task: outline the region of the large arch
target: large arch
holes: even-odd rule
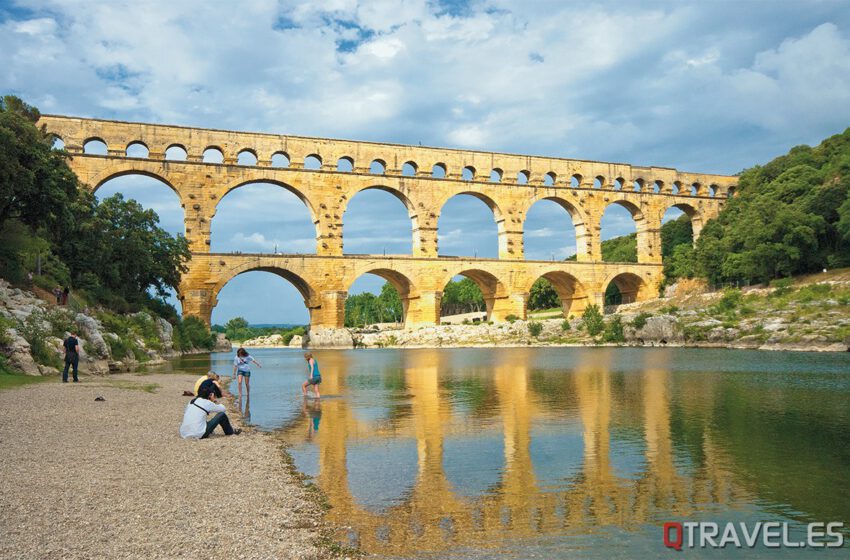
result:
[[[462,191],[451,195],[441,202],[437,224],[439,244],[438,251],[439,256],[448,254],[442,250],[448,242],[450,247],[457,246],[456,236],[472,240],[469,229],[474,228],[469,224],[476,222],[475,217],[468,221],[470,212],[475,213],[474,207],[465,202],[463,197],[472,197],[484,203],[486,207],[490,210],[496,231],[496,242],[492,247],[488,246],[476,245],[472,255],[463,255],[477,257],[496,257],[507,252],[505,246],[507,242],[503,215],[499,205],[490,197],[481,193],[473,191]],[[449,216],[451,225],[446,226],[446,207],[455,199],[462,200],[461,204],[467,207],[462,217]],[[446,231],[452,225],[466,226],[462,228],[457,228]],[[461,249],[461,251],[468,251],[468,249]],[[483,247],[479,252],[478,247]]]
[[[578,208],[568,201],[558,196],[542,196],[533,200],[527,208],[524,214],[523,233],[524,239],[523,243],[526,260],[550,260],[550,254],[553,260],[564,260],[575,254],[579,260],[585,260],[588,254],[587,241],[587,230],[584,216]],[[535,230],[529,230],[530,216],[534,219],[532,211],[536,208],[541,208],[541,203],[550,207],[556,205],[568,213],[572,229],[572,239],[570,239],[568,230],[565,241],[573,241],[560,248],[562,252],[552,251],[539,251],[534,248],[534,243],[528,241],[535,237]],[[553,214],[548,220],[556,219]]]
[[[398,271],[384,268],[369,268],[364,270],[346,286],[346,292],[351,296],[352,286],[367,275],[372,275],[382,279],[393,287],[398,294],[401,301],[402,323],[406,323],[407,321],[410,299],[415,296],[417,291],[414,284],[408,276]]]
[[[507,297],[507,291],[503,283],[493,274],[485,270],[479,269],[460,269],[444,276],[440,284],[443,288],[451,281],[458,276],[462,276],[471,280],[480,290],[484,301],[486,314],[486,320],[495,320],[500,321],[505,319],[502,315],[501,310],[497,309],[497,301]]]
[[[566,272],[558,270],[544,272],[533,279],[525,288],[528,293],[531,289],[532,285],[540,278],[547,280],[555,290],[561,302],[564,317],[577,316],[581,315],[587,305],[589,295],[588,291],[582,283],[574,276]]]
[[[630,272],[622,272],[609,277],[604,283],[606,300],[605,305],[615,305],[632,303],[652,297],[652,287],[637,274]],[[608,299],[616,296],[614,295],[619,292],[618,299],[614,300]],[[612,288],[616,288],[616,292]]]
[[[674,209],[689,217],[691,223],[693,235],[693,242],[695,243],[704,224],[702,215],[700,211],[692,205],[685,203],[677,203],[666,207],[662,213],[660,220],[662,225],[671,219],[675,219],[679,217],[670,211]]]
[[[351,235],[352,231],[351,227],[346,227],[345,220],[348,215],[352,205],[361,193],[372,193],[366,196],[373,197],[379,193],[385,193],[390,195],[402,204],[407,213],[407,220],[409,220],[409,228],[405,237],[410,243],[403,252],[392,251],[386,251],[386,242],[381,246],[380,250],[366,251],[370,254],[390,253],[411,255],[414,247],[414,233],[418,230],[419,220],[414,204],[404,193],[390,186],[379,184],[374,184],[358,190],[350,195],[341,209],[343,225],[343,251],[347,243],[348,247],[362,242],[348,243],[352,239],[357,240],[358,229],[354,230],[355,235]],[[376,213],[371,214],[373,224],[380,223],[376,218]],[[392,237],[388,237],[391,247],[398,244],[393,242]],[[371,201],[372,205],[380,204],[378,199]],[[392,223],[387,225],[394,227],[400,224],[400,220],[398,224]],[[373,225],[372,228],[380,228],[380,225]],[[361,253],[361,251],[354,251],[351,253]],[[383,232],[386,236],[389,232]],[[357,211],[356,205],[354,211]]]
[[[318,220],[311,204],[301,191],[283,182],[263,179],[253,179],[231,186],[217,201],[210,220],[210,245],[212,252],[229,252],[233,251],[263,253],[279,252],[284,253],[315,254],[318,234]],[[221,231],[232,224],[244,224],[233,229],[242,237],[222,238]],[[301,203],[308,211],[303,214]],[[303,231],[306,235],[291,234]],[[253,224],[251,228],[243,227],[247,224]]]
[[[302,297],[308,313],[307,323],[312,323],[312,311],[316,306],[317,299],[316,292],[308,282],[300,276],[291,271],[279,266],[258,266],[254,261],[233,268],[224,273],[211,291],[210,298],[210,320],[219,302],[219,296],[223,289],[235,278],[252,272],[265,272],[273,274],[285,280],[295,288]],[[269,299],[264,297],[262,301]]]
[[[633,203],[624,199],[616,199],[609,202],[605,207],[600,218],[599,230],[600,234],[600,241],[604,248],[601,252],[602,262],[638,262],[640,252],[638,239],[641,235],[645,220],[639,208]],[[634,243],[627,238],[634,233]]]

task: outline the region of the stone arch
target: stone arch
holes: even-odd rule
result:
[[[646,259],[650,244],[648,238],[648,222],[638,206],[634,203],[624,198],[614,198],[601,209],[598,226],[600,247],[607,239],[611,239],[625,235],[635,234],[637,243],[636,250],[635,259],[624,262],[645,262],[641,259]],[[606,219],[606,215],[612,206],[617,206],[623,208],[631,215],[634,231],[620,234],[616,236],[606,235],[611,230],[606,231],[603,227],[603,223]],[[660,217],[659,222],[655,227],[660,229]],[[601,260],[605,261],[604,256]]]
[[[493,168],[490,173],[489,177],[489,181],[495,183],[501,183],[503,178],[504,173],[501,168]]]
[[[644,300],[652,297],[652,287],[637,274],[630,272],[620,272],[610,276],[605,280],[603,285],[605,289],[603,293],[609,294],[609,289],[612,285],[615,286],[621,295],[621,301],[617,302],[605,302],[606,305],[618,305],[622,303],[631,303]]]
[[[222,289],[234,278],[244,273],[256,271],[273,273],[292,284],[302,296],[312,320],[313,310],[320,305],[317,291],[311,286],[309,282],[294,272],[276,264],[272,265],[264,265],[255,261],[240,264],[229,269],[221,271],[218,281],[209,294],[209,308],[206,320],[208,324],[213,310],[218,302],[218,296]],[[180,297],[181,303],[184,298],[182,293]]]
[[[173,143],[168,146],[163,153],[163,156],[166,161],[186,161],[188,157],[188,151],[185,145],[178,143]],[[178,150],[183,153],[177,154],[180,157],[174,157],[175,152],[172,150]],[[169,151],[171,151],[171,155],[169,155]]]
[[[432,165],[431,176],[434,178],[438,178],[442,179],[447,177],[447,167],[445,163],[439,162]]]
[[[214,215],[216,210],[223,199],[231,192],[241,187],[252,184],[262,183],[266,183],[281,187],[298,197],[306,206],[310,214],[311,219],[314,224],[318,223],[318,219],[316,209],[307,196],[299,189],[287,183],[270,178],[260,177],[254,177],[228,186],[220,192],[218,200],[216,202],[212,215],[207,218],[211,220]]]
[[[138,165],[133,160],[124,161],[120,168],[113,167],[105,171],[91,181],[91,191],[94,193],[107,182],[122,176],[131,175],[140,175],[149,177],[158,180],[170,188],[178,197],[181,201],[181,205],[185,208],[185,203],[183,195],[178,188],[176,188],[169,178],[145,168],[146,167],[141,161]]]
[[[247,166],[256,166],[258,163],[258,158],[257,154],[255,150],[250,148],[246,148],[239,151],[237,155],[237,164]]]
[[[276,168],[288,168],[291,161],[289,155],[284,151],[277,151],[272,154],[270,159],[271,167]]]
[[[341,156],[337,161],[337,172],[354,172],[354,161],[352,157],[348,156]]]
[[[462,266],[458,266],[449,274],[444,274],[442,280],[439,285],[442,292],[449,281],[458,276],[463,276],[470,279],[477,285],[481,292],[485,303],[487,320],[501,321],[505,320],[504,314],[498,307],[498,300],[503,300],[507,298],[507,287],[492,273],[480,268],[465,268]]]
[[[304,157],[303,168],[309,170],[320,170],[323,164],[323,160],[321,156],[316,153],[312,153]]]
[[[89,155],[108,155],[108,143],[101,137],[94,136],[86,139],[83,143],[83,153]],[[100,144],[104,147],[101,149]]]
[[[466,165],[468,166],[463,167],[461,175],[462,180],[467,181],[471,181],[475,180],[476,176],[476,168],[470,165]]]
[[[694,244],[698,237],[699,233],[704,225],[703,215],[699,208],[687,203],[675,203],[667,206],[662,209],[659,219],[659,223],[663,222],[664,215],[672,208],[678,209],[688,216],[691,222],[693,231],[693,238]]]
[[[134,140],[127,144],[125,151],[125,156],[129,158],[141,158],[145,159],[149,157],[149,147],[143,142],[139,140]]]
[[[500,255],[507,254],[507,244],[505,223],[505,219],[499,204],[491,197],[480,192],[468,190],[464,190],[459,192],[453,193],[439,202],[439,211],[436,216],[436,224],[439,232],[439,221],[443,214],[443,210],[448,203],[454,198],[461,195],[469,195],[483,202],[490,210],[496,225],[498,242],[498,252]]]
[[[383,279],[394,287],[398,293],[402,303],[402,322],[407,323],[409,305],[411,298],[416,297],[418,290],[413,281],[406,275],[396,270],[384,268],[365,268],[362,270],[358,270],[356,275],[344,286],[347,293],[350,290],[352,285],[365,274],[371,274],[379,277]]]
[[[530,181],[531,175],[528,170],[522,170],[517,173],[516,183],[522,185],[527,185]],[[555,183],[552,177],[549,177],[551,181],[550,185]],[[546,180],[545,177],[550,176],[547,174],[544,178],[544,184]]]
[[[529,282],[525,287],[525,292],[530,292],[532,286],[538,279],[543,278],[550,282],[561,301],[564,317],[579,316],[584,310],[588,302],[589,293],[586,287],[573,275],[561,270],[551,270],[538,275]]]
[[[201,154],[202,162],[207,163],[220,164],[224,164],[224,152],[221,147],[215,145],[212,145],[205,147]]]
[[[390,194],[400,201],[407,210],[411,228],[409,234],[412,238],[411,252],[416,245],[415,235],[419,228],[420,220],[414,202],[403,192],[391,186],[384,184],[373,184],[353,191],[348,193],[347,198],[340,204],[339,215],[343,223],[343,245],[345,240],[344,218],[350,203],[362,192],[373,190],[383,191]]]
[[[562,207],[570,216],[575,233],[576,247],[576,255],[579,260],[584,260],[583,257],[589,257],[587,219],[582,211],[575,205],[569,201],[559,196],[548,196],[544,195],[531,199],[528,205],[523,212],[523,236],[525,236],[526,223],[530,211],[536,204],[544,200],[552,201]]]
[[[407,161],[402,165],[401,172],[401,176],[407,176],[411,177],[415,176],[418,172],[418,165],[413,161]]]
[[[557,175],[554,171],[550,171],[544,175],[543,182],[543,186],[554,186],[557,180]]]
[[[387,166],[386,162],[383,159],[377,158],[371,161],[369,169],[369,173],[375,175],[382,175],[386,174]]]

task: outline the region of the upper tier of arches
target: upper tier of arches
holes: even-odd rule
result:
[[[246,133],[43,115],[40,122],[52,133],[62,140],[68,152],[104,155],[124,157],[141,157],[138,153],[128,156],[128,146],[145,147],[149,159],[167,159],[166,153],[175,148],[181,149],[187,162],[217,162],[219,158],[209,158],[210,149],[220,154],[220,164],[301,169],[380,175],[409,176],[491,183],[515,186],[544,186],[631,191],[701,197],[725,197],[734,193],[738,177],[680,172],[670,168],[633,166],[628,164],[600,162],[485,152],[251,133]]]

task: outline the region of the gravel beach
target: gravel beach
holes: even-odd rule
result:
[[[134,375],[103,377],[84,377],[79,384],[48,382],[0,392],[0,557],[44,559],[103,558],[325,558],[328,554],[316,545],[322,514],[299,482],[286,470],[279,442],[268,434],[249,432],[227,438],[220,434],[200,442],[180,439],[178,430],[188,398],[180,395],[184,389],[190,389],[196,377],[184,375]],[[158,385],[152,393],[143,389],[152,383]]]

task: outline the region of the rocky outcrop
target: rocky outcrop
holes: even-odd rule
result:
[[[291,339],[288,346],[292,348],[302,348],[304,345],[304,341],[302,336],[300,335],[294,335]]]
[[[132,316],[138,323],[154,322],[158,340],[150,349],[140,336],[126,335],[123,339],[113,332],[107,331],[98,319],[86,313],[75,313],[67,308],[50,305],[29,292],[12,287],[4,280],[0,279],[0,345],[0,352],[12,369],[31,375],[55,375],[59,371],[49,364],[62,366],[64,355],[63,340],[71,327],[76,332],[80,345],[80,371],[90,374],[107,374],[111,372],[131,371],[139,367],[139,356],[148,364],[162,362],[163,358],[179,354],[174,348],[173,326],[165,320],[142,311]],[[231,351],[230,343],[223,334],[217,336],[215,351]],[[44,344],[33,357],[33,347],[27,339],[40,341]],[[124,355],[114,355],[113,348],[120,349]]]
[[[27,375],[41,375],[41,370],[32,357],[30,344],[19,334],[16,329],[11,328],[6,330],[5,337],[9,341],[4,347],[3,355],[8,361],[11,367],[22,372]]]
[[[684,339],[683,330],[679,322],[675,316],[669,315],[659,315],[646,318],[643,326],[639,328],[629,325],[624,328],[624,334],[627,342],[633,342],[648,345],[664,345],[672,343],[681,343]]]
[[[224,333],[216,333],[216,339],[213,350],[215,352],[228,352],[232,351],[232,344],[230,340],[226,336]]]
[[[286,346],[283,336],[279,334],[272,334],[257,337],[252,339],[246,340],[241,344],[244,347],[282,347]]]
[[[303,343],[303,347],[307,348],[316,349],[322,348],[327,349],[345,349],[354,347],[354,339],[351,333],[348,329],[340,328],[340,329],[321,327],[315,327],[310,329],[304,337]]]

